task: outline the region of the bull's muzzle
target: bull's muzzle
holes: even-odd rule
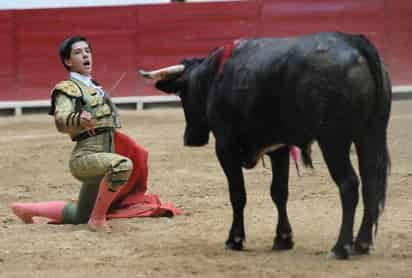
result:
[[[184,134],[184,145],[186,146],[199,147],[208,144],[209,138],[209,130],[201,130],[203,131],[186,128]]]

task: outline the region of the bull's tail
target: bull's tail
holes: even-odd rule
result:
[[[387,185],[387,177],[390,166],[390,161],[387,143],[387,127],[389,118],[391,103],[391,87],[390,80],[377,50],[369,40],[364,35],[355,35],[350,37],[351,43],[366,59],[375,82],[375,89],[374,108],[371,114],[367,127],[355,142],[357,149],[359,159],[360,173],[362,180],[362,190],[365,207],[365,212],[364,221],[371,221],[375,226],[375,234],[377,231],[377,226],[379,215],[383,211],[385,204]]]
[[[353,47],[359,50],[363,57],[365,57],[369,66],[370,71],[375,83],[375,98],[374,113],[372,113],[371,124],[376,124],[377,119],[381,125],[381,123],[387,125],[389,118],[391,103],[392,92],[390,79],[382,60],[377,50],[373,44],[363,35],[351,35],[349,41]]]

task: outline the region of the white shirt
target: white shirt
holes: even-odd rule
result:
[[[70,78],[73,78],[81,82],[87,86],[90,86],[94,88],[98,91],[99,95],[104,96],[105,94],[101,86],[99,86],[95,85],[92,81],[92,77],[90,76],[83,75],[76,72],[70,72]]]

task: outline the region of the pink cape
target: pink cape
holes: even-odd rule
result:
[[[167,202],[161,203],[159,196],[155,194],[146,194],[147,189],[148,171],[148,167],[147,163],[148,157],[148,153],[144,148],[139,145],[132,139],[126,135],[116,130],[114,135],[115,149],[115,153],[127,157],[133,161],[133,171],[126,185],[121,186],[116,197],[109,210],[107,216],[108,219],[119,218],[144,217],[169,216],[180,215],[181,211],[172,204]]]

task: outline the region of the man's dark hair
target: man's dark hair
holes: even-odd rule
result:
[[[65,64],[65,60],[70,58],[71,51],[72,49],[72,45],[77,42],[82,41],[86,42],[91,50],[91,45],[85,37],[79,35],[75,35],[75,36],[70,37],[63,41],[63,42],[60,47],[59,52],[60,59],[66,70],[70,71],[70,67],[69,67]]]

